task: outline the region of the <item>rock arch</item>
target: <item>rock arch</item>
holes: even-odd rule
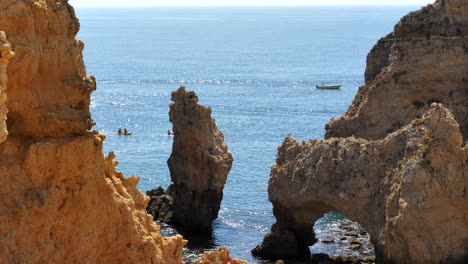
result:
[[[376,254],[376,260],[381,263],[463,263],[467,256],[465,246],[468,230],[465,221],[466,199],[464,191],[466,183],[465,178],[468,173],[467,158],[467,147],[462,147],[463,141],[458,124],[451,113],[440,104],[433,104],[430,110],[421,118],[380,140],[370,141],[353,137],[299,142],[288,136],[279,147],[276,162],[272,168],[269,185],[269,200],[273,203],[275,216],[277,220],[261,245],[254,249],[253,253],[264,258],[275,259],[305,257],[309,254],[307,246],[316,242],[312,229],[314,222],[327,212],[335,208],[363,226],[370,235]],[[443,229],[439,228],[440,223],[451,223]]]
[[[326,205],[344,212],[348,217],[364,226],[370,235],[375,248],[376,261],[382,263],[468,263],[468,204],[468,167],[467,160],[468,117],[467,60],[464,33],[468,9],[464,0],[437,0],[431,4],[402,18],[392,32],[378,42],[368,55],[365,84],[361,86],[351,105],[344,114],[331,120],[325,127],[327,140],[310,140],[306,142],[298,142],[288,136],[279,147],[276,162],[271,171],[269,186],[269,199],[273,204],[277,222],[262,244],[253,251],[268,258],[287,257],[293,255],[285,244],[289,242],[298,245],[296,255],[303,255],[303,244],[314,240],[313,234],[307,234],[306,239],[297,235],[306,224],[300,221],[306,210],[308,215],[322,214]],[[308,221],[315,221],[313,216]]]

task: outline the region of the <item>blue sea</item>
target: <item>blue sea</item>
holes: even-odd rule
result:
[[[182,85],[196,92],[202,104],[211,107],[219,129],[223,132],[234,162],[226,184],[219,218],[214,222],[212,238],[195,238],[184,254],[189,262],[203,250],[224,245],[228,247],[232,256],[247,260],[252,263],[262,263],[250,255],[250,250],[262,241],[263,237],[275,221],[267,191],[270,169],[274,162],[277,147],[288,134],[298,140],[323,139],[324,126],[330,119],[343,113],[351,102],[363,80],[366,56],[377,40],[392,31],[399,18],[418,7],[393,7],[215,7],[193,8],[80,8],[76,10],[81,23],[81,29],[78,38],[85,42],[84,57],[88,74],[96,77],[98,86],[92,97],[91,109],[96,129],[106,133],[104,152],[114,151],[119,162],[118,169],[128,176],[132,174],[141,178],[138,188],[144,191],[160,186],[166,187],[171,183],[166,162],[171,152],[173,138],[166,135],[167,130],[173,129],[168,117],[171,92]],[[317,222],[314,228],[319,238],[336,234],[339,224],[351,222],[338,212],[332,212]],[[318,244],[310,248],[313,253],[343,254],[347,251],[337,245]],[[317,90],[314,85],[321,84],[344,84],[340,90]],[[126,128],[134,134],[128,137],[115,135],[118,128]],[[168,226],[163,224],[163,233],[168,234],[175,232]]]

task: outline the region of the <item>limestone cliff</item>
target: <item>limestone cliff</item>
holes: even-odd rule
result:
[[[375,249],[377,263],[466,263],[468,259],[468,194],[468,150],[466,146],[468,118],[467,55],[463,37],[467,27],[467,1],[439,1],[404,17],[397,25],[394,32],[379,41],[367,57],[366,82],[360,89],[352,104],[343,116],[333,119],[326,127],[328,140],[298,142],[289,137],[279,146],[276,162],[271,171],[269,186],[269,199],[273,204],[276,222],[262,244],[253,250],[254,254],[270,259],[306,257],[310,254],[308,246],[317,242],[312,228],[316,220],[333,209],[339,209],[351,219],[358,222],[368,231]]]
[[[468,27],[468,12],[467,1],[461,0],[448,1],[442,0],[407,15],[395,26],[394,32],[379,40],[367,57],[367,65],[365,75],[366,83],[361,86],[352,104],[343,115],[332,120],[326,127],[326,137],[345,137],[353,135],[359,137],[371,139],[379,139],[407,124],[427,111],[432,102],[442,103],[454,111],[455,117],[459,123],[461,131],[466,141],[468,137],[468,75],[467,45],[464,36]]]
[[[228,152],[228,148],[224,141],[224,134],[217,128],[215,120],[211,116],[211,109],[198,104],[198,98],[193,91],[186,91],[184,86],[173,92],[171,100],[175,103],[170,104],[170,120],[173,124],[174,138],[172,153],[168,161],[172,183],[165,192],[160,188],[147,192],[151,199],[147,211],[152,214],[154,218],[181,226],[187,229],[206,231],[210,229],[212,222],[218,215],[223,194],[223,188],[232,165],[232,155]]]
[[[102,153],[103,134],[89,130],[93,124],[89,113],[90,94],[95,88],[94,77],[87,77],[82,57],[83,43],[74,39],[80,26],[73,10],[66,0],[1,0],[0,5],[0,31],[6,32],[0,34],[0,196],[0,263],[181,263],[184,241],[181,236],[163,238],[159,232],[159,228],[145,211],[148,198],[136,189],[137,177],[126,178],[114,169],[113,153],[105,159]],[[6,109],[8,134],[7,139],[4,125]],[[16,54],[13,59],[7,40]],[[4,93],[7,84],[8,99]]]
[[[434,104],[428,113],[402,129],[389,135],[382,140],[370,141],[353,137],[345,138],[333,138],[321,141],[315,140],[300,143],[288,136],[279,148],[276,163],[272,168],[269,186],[269,198],[274,206],[274,211],[277,221],[270,234],[266,236],[262,246],[255,249],[258,255],[268,258],[291,258],[308,255],[308,245],[316,243],[311,226],[326,213],[334,209],[339,209],[351,219],[361,224],[369,233],[375,248],[378,263],[458,263],[467,256],[466,241],[468,237],[467,206],[465,190],[468,173],[468,149],[462,146],[462,137],[457,123],[450,112],[440,104]]]

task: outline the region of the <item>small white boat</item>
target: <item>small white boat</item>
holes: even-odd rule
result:
[[[343,85],[339,84],[335,84],[337,85],[316,85],[316,88],[319,89],[338,89]]]

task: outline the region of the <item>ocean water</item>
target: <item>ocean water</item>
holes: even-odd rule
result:
[[[325,125],[330,119],[343,113],[351,102],[363,80],[366,55],[377,40],[390,32],[401,16],[419,7],[272,7],[144,8],[79,8],[76,11],[82,25],[78,38],[85,42],[84,57],[88,73],[97,76],[98,88],[92,95],[91,112],[97,129],[107,134],[104,152],[114,151],[120,164],[117,168],[127,176],[132,174],[141,177],[138,187],[144,191],[160,186],[166,187],[171,183],[166,162],[171,152],[172,140],[165,132],[173,127],[168,119],[170,93],[182,85],[197,92],[201,104],[210,106],[219,129],[224,133],[225,139],[234,158],[234,162],[226,184],[219,218],[214,222],[212,237],[191,237],[192,242],[185,254],[189,261],[203,250],[224,245],[228,246],[232,255],[256,263],[262,262],[251,256],[250,250],[261,242],[274,220],[267,190],[270,169],[275,160],[276,148],[288,134],[298,140],[323,139]],[[339,225],[351,222],[338,212],[331,212],[317,222],[314,228],[319,238],[336,235]],[[328,245],[319,243],[311,248],[313,253],[343,254],[346,250],[338,244]],[[314,85],[337,83],[344,84],[340,90],[317,90]],[[134,135],[126,137],[114,134],[119,127],[128,129]],[[163,224],[164,234],[171,234],[175,230]]]

